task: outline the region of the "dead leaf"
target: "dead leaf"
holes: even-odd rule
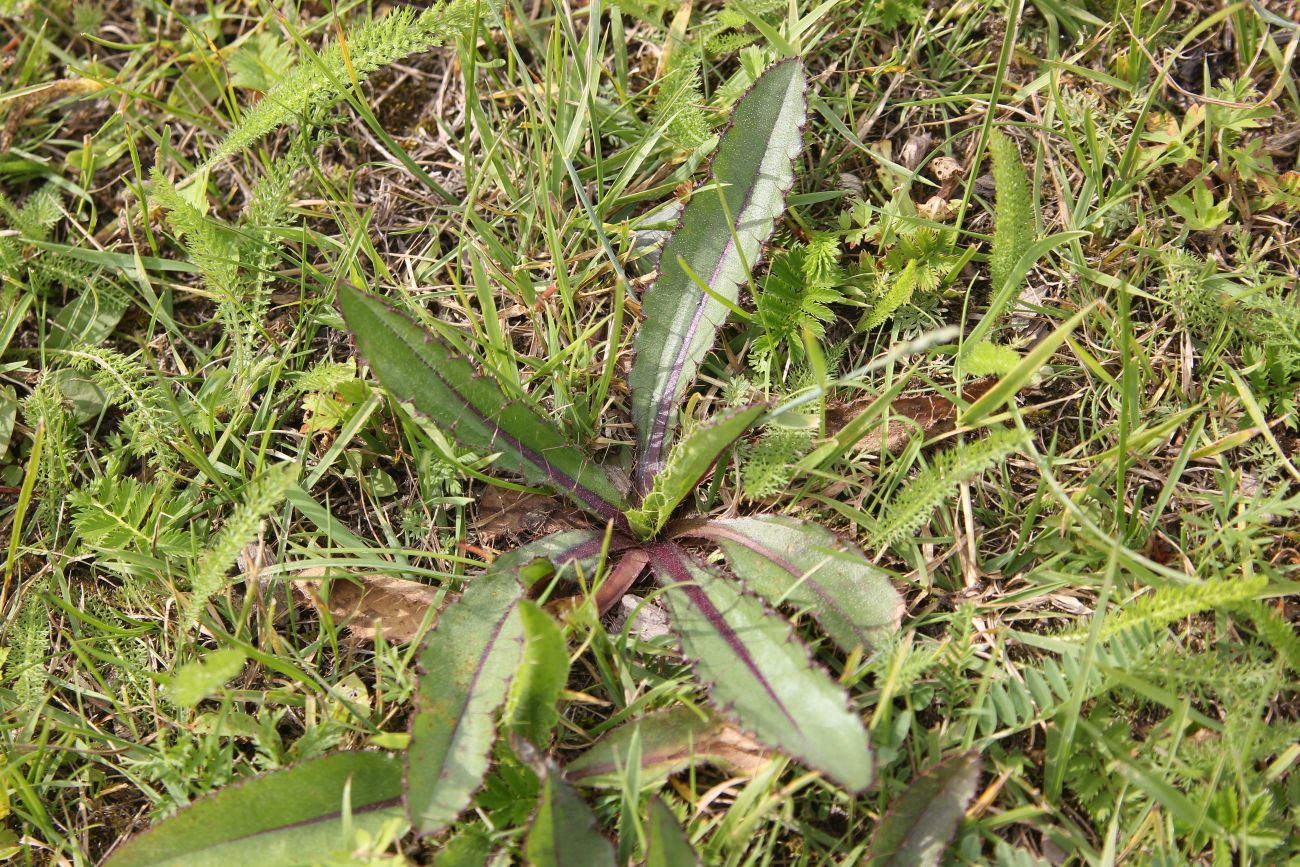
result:
[[[943,182],[953,177],[961,177],[964,173],[964,168],[953,157],[942,155],[930,162],[930,171],[938,181]]]
[[[934,195],[918,207],[918,216],[934,222],[943,222],[950,218],[955,212],[954,206],[950,200],[941,195]]]
[[[933,143],[933,138],[929,133],[921,132],[909,135],[899,153],[898,162],[906,168],[913,171],[918,167]]]
[[[511,542],[526,541],[547,533],[583,526],[584,522],[578,513],[556,498],[489,485],[477,499],[477,516],[471,527],[478,533],[480,543],[491,545],[504,538]]]
[[[346,627],[354,637],[364,640],[373,640],[379,632],[389,643],[407,643],[417,638],[429,608],[438,605],[441,588],[379,574],[347,575],[326,579],[324,569],[318,567],[301,571],[300,575],[310,580],[294,580],[294,590],[319,611],[328,611],[335,623]]]
[[[656,600],[645,600],[633,594],[626,594],[621,597],[619,605],[614,608],[613,617],[609,630],[611,635],[620,635],[626,627],[631,637],[646,643],[669,633],[669,619],[667,613]]]
[[[900,451],[917,432],[927,438],[952,430],[957,416],[957,407],[952,401],[937,395],[897,398],[891,405],[889,423],[883,427],[878,426],[857,442],[856,448],[869,452],[879,452],[882,444],[892,453]],[[869,397],[837,406],[827,406],[827,426],[833,430],[841,428],[864,406],[871,401]],[[963,390],[963,397],[966,402],[974,401],[988,391],[997,381],[992,377],[974,381]]]

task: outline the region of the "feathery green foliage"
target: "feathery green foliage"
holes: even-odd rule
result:
[[[948,497],[955,486],[993,466],[1023,444],[1021,434],[1013,429],[1003,428],[992,431],[982,439],[950,447],[935,455],[928,466],[906,484],[901,493],[889,502],[872,532],[872,548],[879,548],[895,544],[916,531],[927,521],[934,509]]]
[[[226,573],[247,545],[256,540],[265,519],[286,497],[297,476],[297,466],[290,464],[281,464],[269,468],[254,480],[244,492],[240,501],[213,540],[199,555],[190,577],[189,595],[182,609],[182,619],[187,628],[195,624],[204,605],[226,585]]]
[[[163,205],[170,225],[190,255],[216,299],[218,312],[231,336],[231,369],[236,389],[235,406],[242,405],[251,394],[262,368],[266,316],[270,301],[272,267],[282,240],[273,230],[286,211],[289,176],[296,158],[277,164],[254,186],[240,226],[231,226],[211,218],[184,196],[155,166],[152,175],[154,197]]]
[[[741,470],[741,490],[747,498],[758,500],[774,496],[784,490],[794,478],[796,462],[811,448],[813,431],[772,425],[766,428],[760,438],[745,450]]]
[[[1214,578],[1198,583],[1160,587],[1128,604],[1117,614],[1107,617],[1098,632],[1099,637],[1104,640],[1127,630],[1142,626],[1163,626],[1207,610],[1229,609],[1234,606],[1255,601],[1268,586],[1268,577],[1224,579]],[[1092,630],[1081,628],[1060,636],[1067,639],[1079,641],[1087,639]]]
[[[1018,261],[1034,241],[1036,220],[1033,211],[1033,196],[1017,144],[1004,133],[994,129],[990,135],[989,145],[996,195],[995,229],[990,258],[990,276],[994,291],[1001,289],[1009,280]]]
[[[1003,376],[1015,369],[1022,357],[1012,348],[987,341],[979,341],[962,354],[962,365],[964,372],[973,377]]]
[[[73,509],[73,523],[84,544],[106,552],[130,549],[138,551],[158,550],[175,552],[183,549],[187,533],[171,525],[172,518],[166,511],[168,492],[155,483],[141,482],[128,476],[102,478],[88,489],[73,491],[68,497]]]
[[[427,50],[464,33],[474,20],[476,3],[465,0],[454,0],[450,3],[439,3],[418,12],[412,7],[399,7],[382,18],[367,20],[347,31],[341,42],[331,44],[317,55],[301,60],[248,110],[215,150],[210,162],[215,162],[247,148],[279,126],[338,98],[356,83],[363,81],[376,70],[411,54]]]
[[[1261,601],[1251,601],[1241,605],[1239,609],[1249,617],[1262,637],[1275,649],[1284,665],[1296,674],[1300,674],[1300,637],[1296,636],[1295,628],[1277,612]]]
[[[86,346],[68,352],[71,368],[88,372],[92,379],[104,392],[108,401],[127,407],[122,423],[128,453],[148,458],[151,464],[161,470],[175,468],[177,458],[173,443],[176,433],[172,413],[172,405],[155,378],[140,361],[108,348]]]
[[[680,45],[674,50],[655,96],[653,121],[656,126],[663,126],[665,136],[677,149],[691,151],[704,143],[710,136],[709,124],[701,107],[704,101],[700,86],[700,58],[686,46]]]
[[[50,641],[50,624],[42,594],[46,586],[44,581],[29,587],[20,606],[12,628],[8,631],[6,644],[7,658],[3,658],[4,679],[11,684],[17,697],[19,708],[29,710],[40,704],[44,697],[44,689],[48,678],[47,665],[47,651]]]
[[[783,345],[799,351],[801,334],[805,330],[814,338],[823,337],[826,323],[835,317],[829,305],[844,301],[844,296],[834,285],[838,277],[834,252],[827,253],[825,241],[814,247],[798,245],[773,257],[769,272],[754,297],[761,333],[755,342],[753,352],[759,358],[766,358]]]

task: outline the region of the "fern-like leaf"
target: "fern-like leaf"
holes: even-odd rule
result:
[[[364,80],[376,70],[411,54],[428,50],[466,31],[472,24],[476,11],[474,2],[453,2],[449,4],[438,3],[418,13],[412,7],[401,7],[382,18],[361,23],[348,31],[341,43],[332,44],[315,57],[301,61],[249,109],[214,152],[211,162],[225,158],[250,146],[281,125],[339,97],[346,87]]]
[[[1035,231],[1032,195],[1028,178],[1015,142],[998,130],[991,134],[990,149],[996,194],[995,228],[990,261],[990,273],[994,291],[1001,289],[1008,280],[1021,256],[1033,243]]]
[[[41,702],[47,677],[47,653],[50,636],[49,616],[44,602],[40,596],[41,586],[35,586],[29,589],[14,623],[7,636],[8,657],[4,661],[5,680],[12,684],[20,707],[27,709],[37,706]]]
[[[1017,449],[1021,442],[1019,431],[1003,428],[976,442],[952,447],[937,454],[930,466],[904,487],[902,493],[889,504],[872,534],[872,547],[880,548],[896,543],[916,531],[928,520],[931,513],[949,494],[956,485],[984,471]]]
[[[1268,585],[1267,576],[1257,576],[1252,578],[1208,579],[1199,583],[1161,587],[1129,604],[1120,611],[1108,617],[1100,628],[1099,637],[1104,640],[1131,629],[1144,626],[1161,627],[1203,611],[1235,607],[1239,605],[1255,602]],[[1091,632],[1090,628],[1083,628],[1060,635],[1064,640],[1085,641]]]
[[[104,477],[88,490],[72,492],[68,498],[73,508],[73,523],[83,541],[99,551],[131,549],[145,551],[153,549],[180,550],[186,537],[184,532],[167,526],[169,517],[159,503],[161,492],[156,484],[142,482],[130,477]]]
[[[802,330],[806,329],[815,337],[821,337],[825,331],[825,324],[835,317],[829,306],[843,301],[843,294],[821,279],[831,277],[831,266],[824,261],[827,253],[820,249],[814,258],[807,249],[801,246],[774,257],[768,274],[755,298],[759,323],[764,331],[753,347],[759,357],[769,355],[785,342],[795,346]],[[810,272],[818,276],[811,279]]]
[[[267,515],[282,502],[295,480],[297,468],[292,463],[273,467],[254,480],[248,487],[241,502],[234,510],[211,544],[201,553],[191,577],[190,595],[183,608],[183,620],[187,627],[193,625],[206,601],[220,591],[225,584],[227,571],[236,560],[243,548],[255,540]]]

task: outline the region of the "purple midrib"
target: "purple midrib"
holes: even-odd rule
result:
[[[656,543],[652,549],[655,562],[662,565],[687,598],[705,617],[713,628],[721,635],[731,651],[739,658],[771,699],[797,730],[799,724],[775,692],[773,687],[753,659],[748,649],[725,620],[720,612],[683,564],[683,554],[670,543]]]
[[[668,422],[676,397],[675,393],[693,340],[711,296],[702,291],[684,340],[672,365],[658,404],[656,405],[650,434],[647,438],[646,453],[642,460],[638,477],[643,490],[648,490],[651,477],[657,472],[661,463]],[[735,221],[725,245],[706,282],[708,286],[713,287],[735,244],[744,215],[757,189],[757,180],[762,173],[761,160],[738,208],[732,211]],[[667,256],[670,252],[666,246],[662,255]]]
[[[476,665],[466,689],[467,700],[456,717],[448,742],[454,743],[469,714],[477,685],[505,627],[505,623],[516,610],[520,596],[516,596],[494,625]],[[596,539],[577,543],[560,554],[550,558],[557,568],[562,568],[573,561],[595,553],[602,547],[602,540]],[[439,772],[439,781],[443,780],[449,771],[445,765]]]
[[[696,530],[691,534],[699,537],[730,540],[745,547],[768,560],[791,575],[801,584],[806,586],[849,625],[865,646],[871,646],[873,639],[826,590],[822,584],[814,579],[806,572],[777,553],[751,538],[730,528],[715,526],[706,526]]]
[[[476,686],[481,677],[486,664],[499,640],[507,620],[516,611],[518,599],[516,597],[494,625],[478,661],[465,691],[467,698],[452,727],[451,735],[448,739],[449,744],[455,743],[474,703]],[[449,773],[449,769],[445,763],[439,772],[438,780],[442,781]],[[452,754],[453,750],[448,749],[448,757]]]
[[[418,359],[420,364],[450,392],[458,397],[462,405],[466,408],[484,425],[495,429],[495,435],[500,437],[527,460],[540,468],[553,483],[585,503],[600,517],[613,521],[623,529],[627,521],[617,508],[567,474],[554,467],[539,454],[496,424],[478,407],[460,394],[441,372],[423,358],[418,347],[412,345],[402,334],[379,317],[374,318],[399,341],[413,350],[413,356]]]

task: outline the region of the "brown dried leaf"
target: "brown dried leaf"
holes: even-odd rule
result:
[[[895,399],[891,406],[889,423],[885,426],[875,428],[859,441],[855,447],[866,452],[879,452],[882,445],[892,453],[899,452],[918,431],[926,438],[952,430],[957,416],[957,406],[951,401],[936,394]],[[870,402],[870,397],[827,408],[827,426],[833,430],[842,427],[866,404]],[[968,403],[979,398],[995,384],[996,378],[985,378],[971,383],[963,391],[963,398]]]
[[[373,640],[378,632],[390,643],[407,643],[418,637],[428,611],[439,602],[441,588],[379,574],[364,574],[295,581],[293,585],[296,591],[319,611],[327,611],[336,623],[346,627],[354,637],[364,640]],[[326,572],[318,567],[301,572],[302,577],[323,576]]]
[[[961,177],[964,173],[964,168],[953,158],[942,154],[930,163],[930,170],[936,179],[942,182],[954,177]]]
[[[488,486],[477,499],[477,516],[471,527],[477,532],[481,544],[492,545],[503,538],[511,542],[522,542],[549,533],[583,526],[585,522],[579,513],[554,497],[518,491],[496,486]]]
[[[906,168],[913,171],[918,167],[933,143],[933,136],[926,132],[911,133],[900,150],[898,162]]]

